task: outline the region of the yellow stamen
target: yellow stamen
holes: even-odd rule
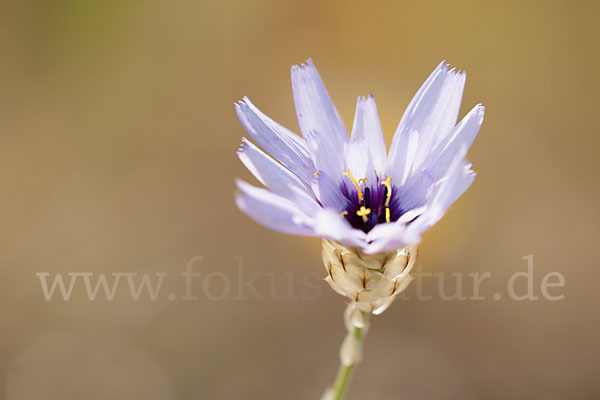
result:
[[[367,185],[366,183],[370,180],[367,178],[363,178],[361,179],[358,180],[359,185],[360,183],[364,184],[364,185],[366,189]]]
[[[387,189],[385,205],[385,207],[389,207],[392,193],[391,184],[391,177],[386,177],[388,178],[384,181],[380,183],[384,185],[385,185]]]
[[[361,202],[363,198],[363,195],[359,184],[356,180],[350,173],[349,167],[347,167],[347,172],[346,172],[342,174],[350,178],[356,187],[358,192],[358,198],[359,202]]]
[[[360,210],[356,211],[356,213],[357,215],[362,217],[364,223],[368,221],[367,215],[369,215],[371,211],[371,209],[370,208],[366,208],[363,206],[361,206]]]
[[[342,216],[344,216],[348,214],[348,212],[347,211],[343,211],[339,214]]]
[[[319,173],[317,172],[315,172],[314,175],[315,177],[319,177]]]
[[[385,214],[386,222],[391,222],[390,211],[389,207],[386,207],[385,210]]]

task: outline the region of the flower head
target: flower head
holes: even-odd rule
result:
[[[260,148],[244,137],[238,155],[242,162],[267,189],[256,187],[242,181],[237,182],[240,192],[236,199],[238,206],[253,219],[270,228],[290,234],[317,236],[355,248],[367,254],[386,252],[418,243],[422,233],[438,221],[450,206],[472,184],[475,174],[465,160],[466,153],[476,136],[483,120],[484,107],[478,104],[456,125],[466,76],[443,62],[434,70],[413,98],[401,119],[388,153],[373,96],[358,98],[355,116],[350,136],[331,99],[311,59],[304,64],[292,67],[292,86],[301,137],[275,122],[260,111],[246,97],[235,105],[241,123]]]

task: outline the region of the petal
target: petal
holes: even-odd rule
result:
[[[236,111],[241,122],[245,129],[256,142],[272,156],[283,164],[306,182],[310,182],[315,171],[315,168],[309,152],[304,141],[298,136],[265,115],[252,104],[245,96],[243,100],[235,104]]]
[[[386,149],[384,137],[373,96],[369,95],[368,97],[358,97],[356,108],[355,117],[352,129],[351,140],[363,140],[368,144],[373,164],[379,175],[382,176],[386,160]]]
[[[311,132],[316,131],[323,135],[331,136],[331,143],[335,146],[329,150],[333,150],[343,148],[343,144],[348,140],[348,133],[338,112],[333,104],[325,87],[311,59],[308,59],[305,64],[291,67],[291,75],[294,100],[299,124],[301,132],[305,136]]]
[[[393,181],[398,183],[400,185],[404,184],[412,172],[415,158],[418,151],[419,136],[417,130],[405,130],[394,136],[397,142],[394,148],[394,153],[390,155],[389,163],[386,167],[385,175],[392,177]]]
[[[315,195],[312,191],[308,192],[299,188],[290,186],[289,189],[289,194],[285,196],[294,202],[299,211],[309,216],[313,216],[323,208],[320,204],[315,197]]]
[[[458,72],[454,69],[450,70],[447,64],[443,61],[432,73],[418,91],[407,108],[399,124],[390,149],[390,159],[388,165],[392,169],[397,168],[396,159],[400,137],[403,132],[413,130],[418,131],[419,141],[418,152],[415,157],[415,165],[418,166],[435,146],[450,132],[456,123],[466,77],[465,72]]]
[[[368,254],[375,254],[375,253],[392,251],[401,247],[417,244],[420,242],[420,234],[414,229],[410,229],[410,226],[396,222],[392,223],[385,223],[376,225],[367,235],[367,241],[369,244],[362,250]]]
[[[429,197],[435,185],[436,181],[430,172],[426,170],[423,170],[409,178],[404,185],[397,189],[397,194],[393,198],[391,209],[400,209],[405,212],[424,205]]]
[[[242,144],[237,153],[239,158],[252,174],[263,184],[275,192],[285,195],[289,193],[290,186],[305,191],[311,191],[300,179],[281,164],[276,161],[261,150],[247,139],[242,137]]]
[[[350,204],[349,200],[343,195],[339,184],[337,183],[323,171],[319,171],[318,176],[313,179],[311,186],[318,200],[320,201],[324,208],[329,208],[334,210],[339,213],[346,209]]]
[[[366,179],[371,187],[377,185],[377,178],[369,150],[369,146],[364,139],[360,140],[352,140],[347,143],[344,150],[344,154],[345,164],[349,170],[352,177],[357,180]],[[356,191],[356,187],[354,181],[347,177],[344,181],[349,192]]]
[[[428,157],[423,164],[423,168],[429,169],[434,177],[439,180],[446,174],[451,163],[458,151],[463,147],[469,149],[478,133],[483,121],[485,109],[482,105],[477,105],[465,116],[452,132],[451,134],[447,135]]]
[[[448,180],[453,179],[445,188],[440,187],[440,192],[442,191],[446,192],[444,195],[444,202],[439,204],[443,209],[444,214],[450,207],[470,186],[473,182],[477,174],[471,169],[472,165],[471,163],[468,164],[461,160],[457,169],[458,170],[454,173],[455,177],[450,176]]]
[[[271,229],[286,233],[309,236],[314,234],[313,223],[313,219],[302,213],[294,202],[279,195],[273,193],[266,189],[259,188],[237,179],[236,183],[240,191],[236,198],[236,203],[240,209],[255,221]]]
[[[366,234],[359,230],[352,228],[350,224],[335,211],[318,208],[312,208],[312,217],[301,211],[303,205],[262,188],[258,188],[238,179],[236,183],[241,192],[236,198],[236,202],[241,210],[257,222],[269,228],[285,233],[309,236],[317,236],[322,237],[352,246],[360,247],[364,245]],[[305,196],[303,201],[308,200]]]
[[[429,228],[441,219],[448,209],[468,188],[472,183],[475,177],[475,173],[470,169],[471,165],[465,163],[464,158],[467,151],[467,146],[463,145],[456,153],[444,178],[438,182],[438,186],[426,205],[424,213],[411,224],[411,228],[416,229],[421,232]]]
[[[361,247],[365,245],[366,234],[360,230],[352,228],[348,221],[338,213],[332,210],[327,210],[323,209],[314,216],[315,221],[314,224],[315,235],[342,243],[346,245]]]
[[[318,171],[323,171],[329,175],[335,182],[341,182],[342,178],[342,174],[345,170],[344,166],[343,151],[344,147],[337,147],[332,141],[332,137],[329,135],[324,135],[316,131],[310,131],[305,136],[306,142],[314,160],[314,164]]]

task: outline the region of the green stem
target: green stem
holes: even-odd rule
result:
[[[340,364],[337,375],[334,385],[334,400],[341,400],[348,386],[353,371],[356,366],[356,364],[346,366],[342,364]],[[361,347],[362,345],[363,338],[365,333],[363,328],[355,327],[353,331],[354,338]],[[362,316],[366,324],[369,314],[365,312],[361,312]]]

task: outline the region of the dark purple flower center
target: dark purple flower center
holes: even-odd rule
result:
[[[377,224],[395,221],[407,211],[402,209],[399,199],[397,195],[398,191],[393,187],[390,177],[383,181],[378,178],[375,185],[368,185],[364,180],[362,185],[346,174],[353,182],[355,187],[350,189],[343,183],[340,188],[342,193],[348,200],[349,204],[342,213],[353,227],[368,232]]]

